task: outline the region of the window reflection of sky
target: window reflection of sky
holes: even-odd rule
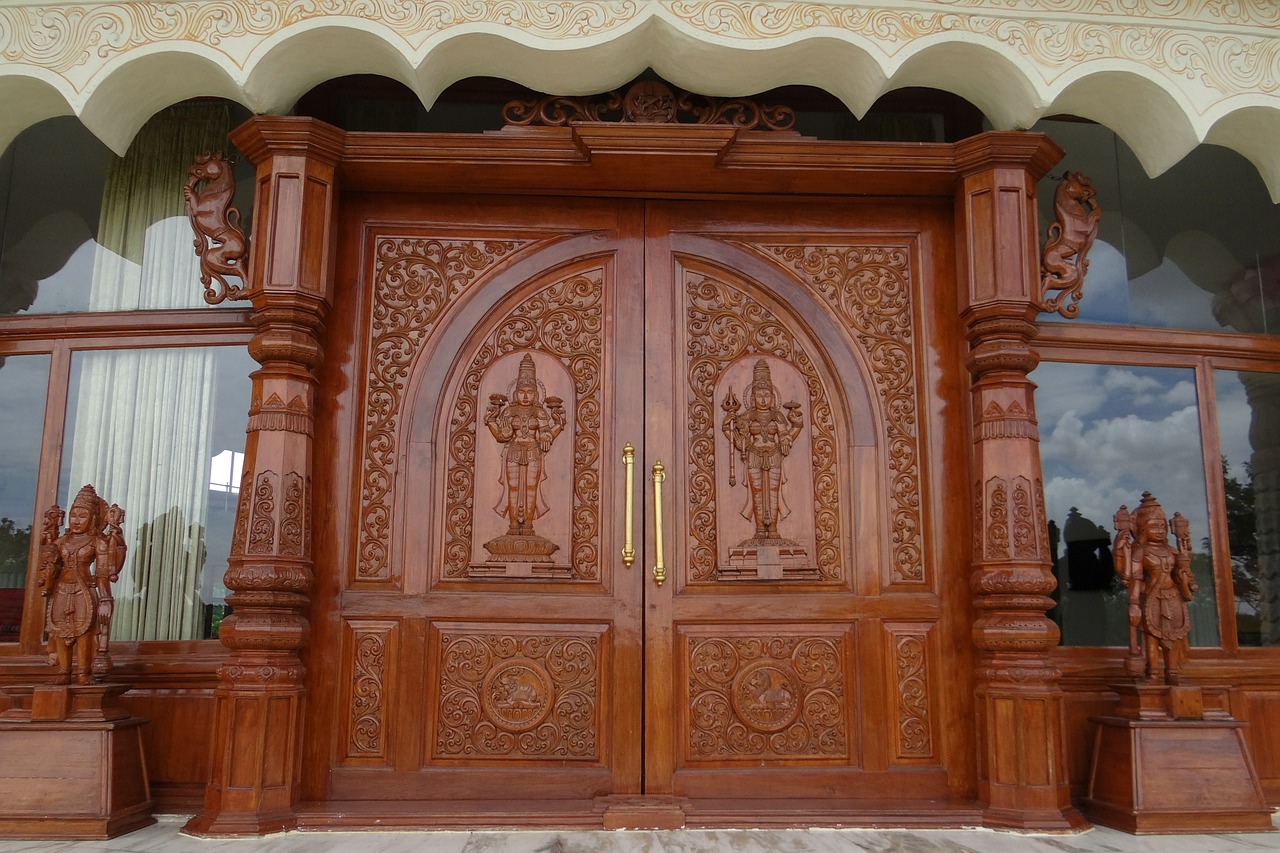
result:
[[[1041,452],[1049,517],[1061,521],[1071,506],[1109,529],[1112,515],[1122,503],[1134,507],[1145,489],[1156,495],[1168,512],[1179,511],[1190,520],[1194,536],[1207,536],[1207,519],[1197,403],[1192,370],[1106,365],[1042,363],[1031,376],[1037,384],[1036,403],[1041,435]]]
[[[1191,524],[1193,545],[1200,553],[1209,531],[1197,397],[1192,369],[1044,362],[1031,374],[1037,385],[1036,402],[1041,438],[1040,446],[1048,518],[1065,534],[1071,509],[1113,538],[1113,515],[1122,504],[1135,509],[1144,490],[1153,492],[1169,516],[1180,511]],[[1063,606],[1065,641],[1074,644],[1118,644],[1123,623],[1121,598],[1086,605],[1084,598],[1112,593],[1076,593],[1075,612],[1091,624],[1070,624],[1071,606]],[[1193,645],[1216,644],[1212,572],[1206,554],[1195,565],[1202,590],[1193,604]],[[1065,556],[1065,536],[1054,558]],[[1060,595],[1073,595],[1064,587]]]

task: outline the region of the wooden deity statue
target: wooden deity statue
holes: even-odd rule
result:
[[[732,448],[729,458],[729,484],[737,485],[737,463],[741,462],[749,492],[749,498],[741,514],[755,523],[754,535],[730,550],[730,564],[736,568],[761,567],[761,563],[774,564],[783,569],[799,567],[805,560],[805,552],[797,542],[781,537],[779,523],[786,513],[781,488],[784,479],[783,465],[803,427],[801,404],[795,401],[779,404],[779,392],[773,382],[768,361],[761,359],[754,365],[752,382],[745,395],[748,405],[744,408],[731,389],[721,405],[724,416],[721,427]],[[757,572],[754,576],[760,577],[780,575]]]
[[[79,492],[71,504],[65,533],[58,533],[64,514],[56,505],[46,511],[42,527],[38,584],[46,601],[46,628],[51,648],[50,662],[57,666],[54,684],[90,684],[102,681],[112,668],[108,648],[108,638],[114,603],[110,585],[117,580],[124,563],[126,548],[121,528],[125,513],[118,505],[108,504],[87,484]]]
[[[501,480],[504,489],[493,510],[508,519],[507,533],[484,545],[495,561],[547,562],[559,546],[534,533],[534,522],[549,510],[542,488],[547,475],[544,464],[546,455],[567,423],[562,399],[554,396],[544,396],[533,358],[528,353],[521,358],[510,401],[505,394],[491,394],[484,421],[494,439],[502,445]]]
[[[1113,550],[1115,569],[1128,591],[1129,653],[1126,668],[1130,674],[1151,684],[1180,684],[1179,670],[1185,658],[1190,626],[1188,604],[1198,589],[1191,570],[1191,541],[1187,520],[1176,512],[1170,524],[1159,502],[1148,492],[1144,492],[1139,507],[1131,516],[1126,506],[1121,506],[1115,517],[1116,535]],[[1168,543],[1169,527],[1174,532],[1175,544]]]

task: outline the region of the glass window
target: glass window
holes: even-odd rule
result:
[[[83,484],[92,484],[104,499],[125,509],[124,538],[129,549],[125,568],[114,588],[115,604],[111,637],[124,640],[195,639],[211,636],[221,616],[226,592],[221,582],[227,566],[238,494],[230,490],[219,460],[243,456],[253,361],[242,347],[182,348],[75,352],[72,362],[59,497],[65,508]]]
[[[1198,405],[1194,372],[1190,369],[1044,362],[1032,373],[1041,438],[1040,446],[1054,571],[1058,579],[1057,606],[1049,613],[1061,626],[1064,645],[1123,646],[1128,644],[1127,600],[1112,565],[1113,517],[1122,504],[1135,511],[1144,491],[1149,491],[1160,501],[1168,517],[1179,511],[1189,520],[1193,545],[1192,569],[1200,589],[1190,605],[1193,646],[1218,646],[1218,631]]]
[[[1238,644],[1244,646],[1280,646],[1280,374],[1219,370],[1214,373],[1217,418],[1224,478],[1225,515],[1227,523]]]
[[[1280,206],[1272,203],[1253,165],[1232,150],[1203,144],[1166,172],[1150,179],[1130,149],[1109,128],[1085,122],[1042,121],[1033,128],[1047,133],[1067,150],[1067,156],[1038,187],[1039,213],[1042,232],[1054,221],[1053,197],[1063,170],[1079,171],[1092,180],[1103,212],[1090,262],[1079,318],[1085,321],[1173,328],[1272,334],[1280,332]],[[1058,314],[1041,314],[1042,320],[1062,320]]]
[[[239,111],[224,103],[204,102],[174,106],[154,116],[135,137],[124,159],[115,157],[73,118],[48,120],[22,133],[0,161],[0,315],[189,308],[206,307],[182,193],[187,170],[200,152],[227,149],[226,137]],[[250,185],[237,194],[243,208],[252,197],[252,169],[241,163],[236,176]]]
[[[14,642],[19,639],[35,506],[35,496],[50,360],[47,355],[0,357],[0,434],[5,437],[4,452],[0,454],[0,642]]]

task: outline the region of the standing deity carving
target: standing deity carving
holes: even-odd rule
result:
[[[567,424],[562,398],[546,396],[536,374],[535,361],[526,353],[520,362],[511,397],[500,393],[491,394],[484,421],[494,439],[502,446],[500,481],[504,489],[493,510],[508,520],[508,532],[484,544],[494,561],[548,562],[559,546],[535,533],[534,522],[548,512],[549,507],[543,494],[546,455]]]
[[[731,447],[729,458],[729,485],[737,485],[737,464],[741,463],[749,495],[741,514],[755,523],[754,535],[730,550],[730,566],[740,568],[750,565],[759,570],[764,564],[781,568],[799,568],[806,560],[805,550],[797,542],[781,537],[778,524],[788,514],[781,489],[784,479],[783,465],[803,427],[801,403],[794,401],[779,404],[780,395],[773,381],[768,360],[760,359],[754,365],[751,384],[746,392],[747,404],[745,409],[731,387],[721,406],[724,416],[721,428]],[[756,577],[781,576],[774,572],[756,572]]]
[[[85,485],[71,503],[65,534],[59,532],[65,513],[55,505],[46,511],[42,526],[38,584],[46,602],[46,630],[49,637],[51,663],[58,667],[53,684],[90,684],[101,681],[111,670],[108,641],[114,602],[110,585],[117,580],[124,563],[126,547],[121,529],[125,511],[101,499],[91,485]]]
[[[1149,492],[1144,492],[1139,506],[1131,516],[1126,506],[1121,506],[1114,518],[1116,533],[1113,550],[1116,571],[1128,591],[1129,653],[1126,668],[1129,674],[1153,684],[1181,684],[1179,671],[1185,659],[1190,629],[1188,603],[1198,589],[1191,570],[1191,543],[1188,521],[1178,512],[1169,521],[1159,503]],[[1167,539],[1171,527],[1176,543],[1171,545]]]

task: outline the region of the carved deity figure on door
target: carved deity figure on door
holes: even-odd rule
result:
[[[1180,684],[1179,670],[1185,659],[1190,625],[1188,604],[1198,589],[1191,570],[1191,544],[1188,521],[1177,512],[1170,523],[1159,503],[1149,492],[1144,492],[1138,508],[1131,517],[1125,505],[1115,515],[1116,536],[1113,551],[1116,572],[1125,584],[1129,600],[1130,648],[1126,667],[1129,674],[1153,684]],[[1177,545],[1170,545],[1167,538],[1171,526]]]
[[[110,585],[117,580],[124,563],[126,547],[121,529],[124,513],[120,506],[107,504],[90,485],[85,485],[72,502],[66,532],[58,533],[64,514],[57,505],[46,511],[41,537],[38,585],[46,602],[46,630],[49,637],[51,662],[58,667],[53,684],[90,684],[101,681],[110,671],[111,663],[108,651],[108,639],[114,601]]]
[[[534,360],[527,352],[521,359],[510,397],[500,393],[491,393],[483,421],[492,436],[502,446],[499,481],[503,489],[493,510],[506,519],[508,525],[506,533],[484,544],[494,562],[548,563],[559,546],[535,532],[534,522],[550,510],[542,491],[548,474],[545,464],[547,454],[567,423],[563,402],[559,397],[546,395],[538,379]]]
[[[745,408],[731,388],[721,404],[724,415],[721,428],[730,445],[729,463],[729,485],[737,486],[741,465],[741,478],[749,492],[741,514],[754,523],[754,535],[730,550],[730,572],[739,576],[780,577],[787,567],[798,568],[806,562],[807,554],[800,544],[781,535],[779,525],[788,513],[782,492],[784,464],[804,426],[801,404],[795,400],[780,404],[781,396],[773,381],[770,365],[766,359],[759,359],[753,367],[751,384],[745,391]]]

